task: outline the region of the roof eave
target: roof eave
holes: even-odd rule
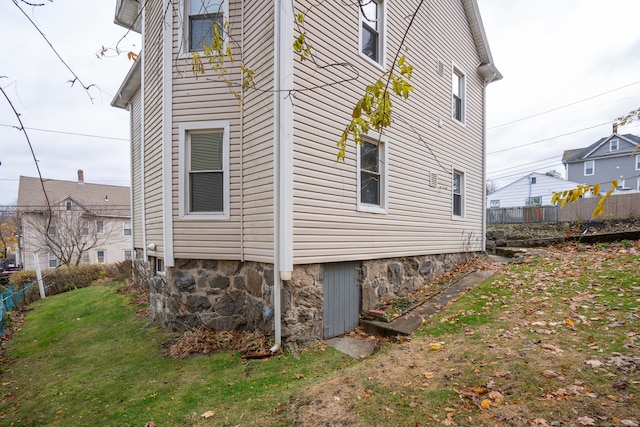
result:
[[[141,34],[142,24],[141,16],[139,12],[139,0],[117,0],[116,6],[116,10],[114,19],[114,23],[123,27],[134,31]]]
[[[472,34],[481,62],[478,69],[487,84],[504,78],[495,65],[491,53],[477,2],[476,0],[463,0],[463,3]]]
[[[124,109],[129,105],[134,94],[141,87],[141,54],[133,64],[111,103],[111,106]]]

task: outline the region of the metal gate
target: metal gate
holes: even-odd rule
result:
[[[324,264],[324,338],[329,338],[342,335],[354,329],[358,326],[359,319],[360,303],[359,270],[360,266],[360,262],[348,262],[344,263]]]

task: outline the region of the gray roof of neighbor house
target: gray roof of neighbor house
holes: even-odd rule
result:
[[[94,213],[101,216],[130,217],[130,188],[126,186],[121,186],[84,183],[83,173],[79,170],[79,181],[70,181],[47,179],[43,179],[44,187],[46,191],[48,200],[51,205],[55,205],[65,202],[70,199],[77,204]],[[42,184],[39,178],[20,176],[17,206],[19,210],[25,211],[46,209],[47,203],[43,190]]]
[[[618,135],[620,134],[612,134],[612,135],[599,139],[599,140],[587,147],[581,148],[579,149],[565,150],[563,154],[562,160],[563,164],[572,163],[577,161],[581,161],[585,156],[593,151],[598,148],[601,144],[615,135],[615,136],[626,139],[633,144],[640,145],[640,137],[630,134]]]

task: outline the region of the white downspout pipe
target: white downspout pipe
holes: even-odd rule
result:
[[[281,347],[281,293],[282,281],[291,279],[293,259],[292,245],[293,225],[292,215],[293,207],[293,193],[292,189],[293,177],[293,107],[288,90],[293,90],[293,17],[292,2],[288,0],[275,0],[274,35],[274,323],[275,345],[270,349],[273,353]]]

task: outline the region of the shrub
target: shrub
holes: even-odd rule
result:
[[[131,273],[132,269],[130,260],[117,263],[104,265],[62,266],[52,270],[46,270],[42,272],[43,280],[47,295],[54,295],[72,290],[89,286],[100,279],[106,279],[125,280],[131,277]],[[37,280],[35,271],[20,271],[11,275],[9,283],[17,288],[33,280]],[[34,286],[26,299],[27,303],[38,298],[39,292],[37,286]]]

